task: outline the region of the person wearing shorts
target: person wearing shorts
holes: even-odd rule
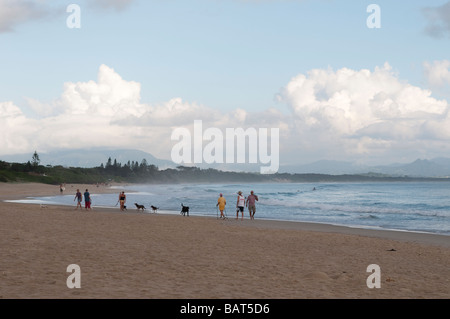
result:
[[[89,194],[88,190],[87,188],[84,194],[85,204],[85,209],[87,210],[91,210],[91,203],[90,192]]]
[[[258,201],[258,196],[253,193],[255,192],[251,191],[250,195],[248,196],[246,201],[246,205],[248,208],[250,216],[250,219],[253,221],[256,210],[256,203],[254,202]]]
[[[77,211],[78,207],[82,210],[82,204],[81,206],[82,199],[82,195],[79,189],[78,188],[75,196],[74,201],[77,200],[77,205],[76,209]]]
[[[225,219],[224,211],[226,203],[226,202],[225,198],[224,198],[222,193],[220,193],[217,204],[216,205],[220,211],[220,217],[221,219]]]
[[[125,210],[126,196],[124,192],[125,191],[122,191],[119,196],[120,206],[120,210],[123,211]]]
[[[239,216],[239,212],[241,212],[241,220],[243,220],[244,212],[245,201],[245,197],[243,196],[241,191],[239,191],[238,194],[236,208],[236,218],[237,220]]]

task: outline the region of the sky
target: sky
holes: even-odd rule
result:
[[[139,149],[162,159],[171,159],[171,152],[177,142],[170,137],[180,127],[194,132],[194,121],[202,121],[203,129],[216,128],[225,133],[226,128],[279,128],[279,165],[304,164],[324,159],[347,161],[370,165],[411,162],[418,158],[450,157],[450,1],[272,0],[34,0],[0,0],[0,156],[15,154],[89,148]],[[78,10],[69,9],[76,3]]]

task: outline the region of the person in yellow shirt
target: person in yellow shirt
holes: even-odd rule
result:
[[[225,217],[224,212],[223,212],[225,208],[226,202],[225,198],[224,198],[222,193],[220,193],[216,206],[218,206],[221,214],[220,215],[221,220],[222,218],[225,219]]]

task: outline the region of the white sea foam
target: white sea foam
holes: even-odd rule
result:
[[[315,184],[305,183],[222,184],[134,185],[120,188],[126,191],[128,209],[134,209],[134,202],[147,206],[154,205],[167,212],[179,213],[182,203],[190,208],[190,215],[216,216],[217,211],[216,203],[220,192],[227,199],[226,212],[229,217],[235,216],[236,208],[237,191],[241,190],[246,197],[252,189],[259,197],[255,218],[325,223],[354,227],[392,229],[407,231],[420,231],[445,234],[450,235],[450,182],[404,182],[393,182],[391,183],[319,183]],[[75,205],[73,201],[74,195],[64,195],[51,197],[29,198],[20,201],[25,203]],[[93,206],[117,207],[118,194],[93,194]],[[248,218],[247,210],[244,215]]]

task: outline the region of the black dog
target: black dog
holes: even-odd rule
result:
[[[182,208],[180,214],[182,214],[184,217],[187,213],[187,216],[189,216],[189,207],[187,206],[183,206],[185,205],[181,204]]]
[[[136,203],[133,203],[136,205],[137,209],[137,210],[142,209],[142,212],[145,208],[146,209],[144,205],[140,205]]]
[[[151,206],[151,207],[154,213],[156,213],[159,208],[152,205]]]

